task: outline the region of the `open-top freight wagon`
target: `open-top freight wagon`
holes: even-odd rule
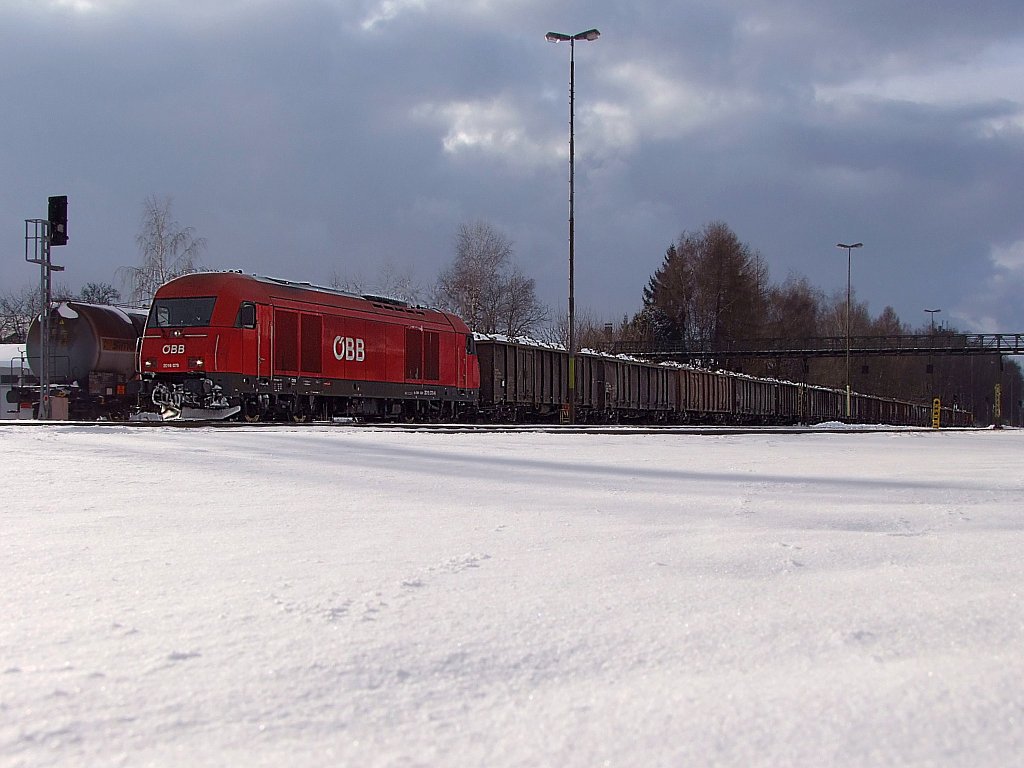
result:
[[[845,392],[799,383],[752,377],[726,371],[712,371],[683,366],[650,363],[637,359],[585,351],[577,355],[576,420],[585,423],[644,423],[774,425],[809,424],[845,420]],[[558,418],[568,398],[568,355],[563,348],[520,339],[477,335],[476,347],[480,370],[479,416],[486,420],[514,422],[549,421]],[[853,423],[928,426],[931,422],[931,406],[855,393],[850,403]],[[943,407],[942,423],[947,426],[971,426],[973,414]]]

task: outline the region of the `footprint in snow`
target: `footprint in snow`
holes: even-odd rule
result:
[[[195,658],[199,658],[202,654],[194,651],[184,652],[174,651],[167,656],[167,660],[173,662],[183,661]]]
[[[442,568],[456,574],[468,568],[479,568],[482,561],[490,559],[490,555],[484,554],[477,555],[477,554],[468,553],[463,555],[451,558],[446,562],[442,564]]]

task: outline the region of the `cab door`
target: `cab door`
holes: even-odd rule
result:
[[[245,375],[260,378],[268,377],[270,372],[269,321],[269,307],[246,301],[241,303],[238,313],[236,323],[240,337],[240,349],[239,372]]]

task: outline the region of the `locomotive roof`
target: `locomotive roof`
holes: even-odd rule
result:
[[[367,301],[399,307],[429,311],[441,311],[425,307],[412,305],[400,299],[370,294],[360,294],[342,289],[305,282],[295,281],[268,276],[244,274],[240,271],[212,271],[190,273],[176,277],[164,284],[161,288],[174,284],[202,282],[219,289],[234,284],[254,283],[261,284],[268,297],[273,288],[277,287],[303,293],[312,292],[351,299],[358,301]]]
[[[437,319],[445,318],[457,330],[469,330],[463,328],[464,324],[458,316],[440,309],[413,305],[398,299],[368,294],[360,294],[336,288],[266,276],[244,274],[240,271],[212,271],[191,273],[174,278],[160,287],[157,292],[158,297],[166,288],[173,291],[172,295],[181,295],[180,290],[196,296],[230,292],[241,300],[260,300],[269,303],[273,297],[298,301],[310,301],[310,293],[317,294],[318,299],[325,304],[342,307],[347,303],[369,305],[376,309],[423,317],[432,315]]]

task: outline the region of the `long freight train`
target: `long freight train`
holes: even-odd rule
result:
[[[568,356],[564,349],[499,338],[475,336],[458,316],[385,298],[358,295],[307,284],[229,272],[188,274],[168,282],[157,291],[139,347],[140,405],[155,418],[241,418],[251,421],[282,419],[301,421],[348,417],[367,419],[516,421],[557,421],[567,400]],[[584,352],[577,357],[576,420],[586,422],[793,424],[843,419],[846,393],[836,390]],[[931,406],[855,394],[852,403],[853,422],[925,426],[931,422]],[[972,414],[943,408],[942,424],[969,427]]]

